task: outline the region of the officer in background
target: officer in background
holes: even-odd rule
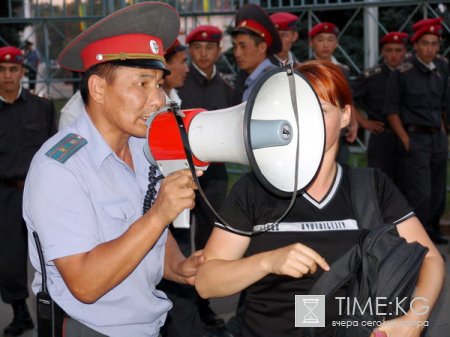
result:
[[[189,46],[189,52],[191,60],[187,77],[183,86],[178,90],[182,102],[181,106],[183,109],[202,108],[208,111],[227,108],[233,105],[233,89],[222,77],[215,64],[221,54],[221,47],[222,31],[217,27],[210,25],[203,25],[195,28],[186,36],[186,42]],[[202,188],[210,203],[216,210],[220,210],[226,194],[228,179],[225,163],[211,163],[203,176],[199,178]],[[192,214],[195,219],[195,243],[196,249],[203,249],[213,229],[215,218],[201,196],[197,192],[196,201],[196,206],[193,210]],[[218,328],[224,326],[224,321],[210,308],[209,301],[198,296],[200,318],[205,326]]]
[[[439,227],[439,220],[445,209],[448,143],[445,125],[445,118],[448,107],[447,93],[448,79],[448,69],[444,71],[436,66],[435,62],[440,46],[441,18],[421,20],[413,26],[414,33],[411,39],[415,52],[410,61],[404,63],[393,72],[389,80],[384,111],[391,126],[402,144],[404,165],[403,178],[399,184],[414,209],[415,213],[424,225],[429,235],[434,242],[440,244],[448,243],[447,239],[441,233]]]
[[[339,30],[335,24],[328,22],[321,22],[312,27],[308,33],[309,39],[309,44],[313,52],[312,60],[317,60],[328,61],[339,66],[350,84],[350,70],[348,66],[339,62],[333,55],[338,46],[339,42],[338,40]],[[358,126],[355,109],[352,108],[351,120],[341,137],[337,158],[338,162],[345,164],[347,163],[350,155],[350,151],[348,147],[348,143],[353,143],[356,139],[358,131]]]
[[[358,123],[365,129],[370,132],[367,152],[368,166],[381,169],[396,182],[396,174],[398,170],[398,138],[390,127],[385,115],[383,115],[383,110],[388,80],[390,75],[403,61],[407,52],[406,47],[408,40],[408,34],[401,32],[390,32],[383,36],[380,41],[381,51],[383,58],[380,64],[376,66],[363,71],[354,82],[352,86],[355,103],[359,109],[361,109],[365,112],[365,116],[357,110]]]
[[[298,16],[290,13],[284,12],[278,12],[271,15],[270,18],[274,24],[280,36],[282,43],[282,50],[278,54],[274,54],[271,58],[272,62],[277,65],[281,64],[286,63],[294,65],[299,63],[299,61],[291,51],[293,44],[298,40],[299,36],[297,29]]]
[[[25,42],[25,51],[24,56],[25,60],[24,64],[27,69],[27,76],[29,80],[29,89],[33,91],[35,90],[39,63],[40,63],[40,54],[38,50],[33,48],[33,43],[27,39]]]
[[[235,17],[235,27],[231,33],[233,46],[233,52],[238,66],[241,71],[238,75],[235,87],[235,103],[239,103],[247,100],[260,77],[267,71],[274,67],[269,58],[272,55],[279,53],[282,49],[282,43],[279,34],[270,18],[267,14],[260,6],[253,4],[246,4],[240,8]]]
[[[14,312],[13,321],[4,330],[4,336],[17,336],[34,326],[25,301],[28,296],[27,269],[27,242],[26,229],[22,216],[22,194],[24,182],[32,157],[39,148],[50,136],[56,132],[54,107],[50,100],[38,97],[22,87],[21,82],[25,72],[24,64],[24,57],[20,49],[13,47],[2,47],[0,51],[0,234],[0,292],[3,302],[11,305]]]

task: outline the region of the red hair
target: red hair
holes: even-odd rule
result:
[[[350,87],[341,69],[336,65],[327,61],[320,61],[316,60],[314,61],[310,61],[300,64],[297,69],[307,80],[310,83],[314,90],[320,98],[342,109],[346,105],[352,105],[352,95]]]

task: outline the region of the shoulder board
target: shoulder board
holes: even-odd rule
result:
[[[48,157],[52,158],[61,163],[64,163],[82,147],[87,144],[87,140],[80,136],[73,133],[67,135],[49,150],[45,153]]]
[[[40,93],[39,94],[32,91],[29,91],[29,93],[33,96],[48,100],[52,100],[52,98],[50,96]]]
[[[234,89],[234,84],[231,78],[229,77],[231,76],[227,76],[221,73],[219,73],[219,75],[222,81],[226,84],[232,89]]]
[[[448,64],[449,63],[448,59],[444,56],[440,54],[439,53],[436,57],[437,59]]]
[[[366,77],[367,78],[379,73],[382,71],[382,68],[379,66],[375,67],[373,67],[365,70],[363,73],[364,77]]]
[[[350,70],[349,66],[345,65],[347,64],[339,63],[339,66],[344,69],[348,71],[350,71]]]
[[[409,62],[404,62],[396,68],[402,73],[407,71],[413,68],[413,63]]]

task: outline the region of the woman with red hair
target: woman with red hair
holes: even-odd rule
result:
[[[204,250],[205,262],[198,270],[195,286],[202,297],[218,297],[232,295],[246,289],[246,300],[241,337],[256,336],[300,336],[301,331],[294,326],[295,310],[295,295],[306,295],[320,275],[329,270],[329,266],[359,241],[361,229],[354,214],[350,196],[351,184],[350,168],[337,163],[335,159],[338,148],[340,132],[350,122],[352,98],[350,89],[340,69],[331,63],[320,61],[310,61],[299,66],[298,71],[308,80],[319,97],[324,116],[326,131],[326,140],[324,158],[318,173],[306,191],[299,193],[293,207],[282,221],[276,227],[254,236],[244,236],[229,231],[219,224],[215,228]],[[427,235],[422,226],[403,196],[386,176],[380,172],[376,172],[376,195],[381,215],[385,223],[395,223],[399,235],[409,242],[418,242],[429,249],[422,265],[414,296],[425,298],[430,309],[435,304],[443,284],[444,268],[442,257]],[[226,221],[237,229],[250,232],[262,226],[270,227],[288,207],[290,199],[277,196],[265,189],[252,173],[248,173],[233,187],[222,211]],[[423,327],[405,324],[401,321],[426,321],[430,313],[412,309],[394,321],[400,324],[382,324],[376,333],[384,333],[391,337],[420,336]],[[336,300],[326,305],[327,323],[339,319],[340,309]],[[317,330],[316,336],[333,336],[334,328],[330,325]],[[344,288],[334,296],[345,296]]]

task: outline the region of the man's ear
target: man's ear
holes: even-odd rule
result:
[[[261,42],[257,47],[259,52],[263,54],[267,54],[267,51],[268,47],[266,42],[264,41],[265,42]]]
[[[299,37],[299,33],[296,31],[294,31],[293,37],[292,41],[293,39],[293,42],[296,42],[297,41]]]
[[[352,105],[345,105],[342,111],[341,128],[345,128],[346,127],[350,124],[351,116],[353,112],[353,108]]]
[[[103,78],[97,75],[91,75],[88,80],[89,95],[94,101],[100,104],[104,104],[104,92],[106,84],[106,80]]]

